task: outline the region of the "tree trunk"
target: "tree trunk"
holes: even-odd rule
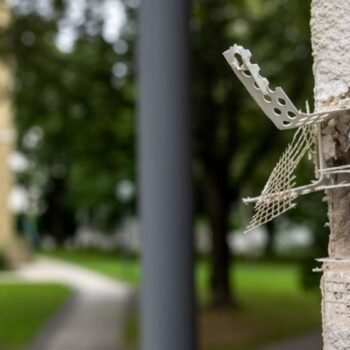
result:
[[[350,349],[350,219],[350,188],[327,190],[328,210],[328,215],[330,226],[330,236],[328,249],[330,260],[323,263],[323,276],[321,282],[321,287],[323,299],[322,304],[323,331],[324,349]],[[327,0],[313,0],[311,24],[314,62],[315,90],[316,111],[330,109],[341,104],[350,105],[346,100],[349,96],[350,82],[350,20],[350,8],[348,0],[331,1]],[[325,158],[328,166],[344,165],[350,163],[350,154],[349,149],[350,113],[343,113],[338,117],[323,124],[322,129],[322,140]],[[336,184],[343,181],[350,182],[350,174],[342,174],[335,177]]]
[[[271,259],[275,257],[275,244],[276,228],[275,221],[268,221],[270,222],[266,223],[267,235],[267,240],[264,253],[265,257]]]
[[[52,178],[51,183],[51,187],[47,194],[48,209],[46,213],[46,221],[47,225],[46,229],[53,238],[58,246],[62,246],[66,243],[67,239],[75,233],[76,226],[75,221],[73,215],[65,206],[64,199],[66,192],[66,186],[64,178]]]
[[[234,296],[231,288],[230,273],[231,254],[227,240],[229,228],[230,202],[228,195],[228,189],[226,189],[225,183],[216,181],[207,177],[206,193],[208,206],[208,215],[212,238],[211,266],[210,285],[210,302],[212,306],[219,307],[236,306],[237,302]]]
[[[227,222],[228,213],[226,208],[222,210],[217,209],[210,212],[209,217],[212,235],[212,262],[210,282],[211,292],[211,304],[216,307],[226,306],[232,304],[232,300],[230,282],[229,274],[230,264],[230,253],[227,241],[227,235],[228,227]]]

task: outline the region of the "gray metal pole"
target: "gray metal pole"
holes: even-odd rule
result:
[[[142,258],[143,274],[141,312],[141,334],[142,350],[192,350],[196,348],[194,318],[192,222],[191,154],[190,149],[190,133],[191,127],[189,69],[189,0],[143,0],[141,4],[140,17],[139,65],[140,71],[139,91],[140,95],[139,116],[139,157],[141,177],[140,182],[141,189],[140,200],[143,251]]]

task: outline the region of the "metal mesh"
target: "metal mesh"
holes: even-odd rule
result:
[[[292,190],[295,185],[295,177],[294,172],[304,155],[315,145],[316,139],[315,131],[313,126],[299,127],[293,137],[292,142],[288,145],[286,149],[273,170],[254,208],[254,214],[245,232],[247,232],[264,224],[295,206],[294,200],[299,195]]]

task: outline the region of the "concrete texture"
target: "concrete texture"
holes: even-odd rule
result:
[[[349,0],[330,1],[326,0],[313,0],[311,8],[311,33],[314,62],[315,92],[316,110],[324,110],[342,107],[349,108],[350,104],[350,23],[349,19],[350,13]],[[349,186],[326,191],[328,206],[328,215],[330,234],[328,250],[330,259],[338,259],[323,264],[323,275],[321,280],[324,350],[335,350],[350,349],[350,263],[350,234],[349,205],[350,193]],[[327,167],[331,167],[350,164],[349,140],[350,120],[350,111],[344,111],[335,118],[322,125],[322,137],[323,153]],[[350,183],[350,174],[345,172],[332,177],[333,184]]]
[[[22,280],[34,281],[57,282],[70,286],[73,291],[73,296],[49,322],[43,330],[29,347],[30,350],[121,350],[121,334],[126,312],[132,295],[131,289],[126,285],[80,267],[53,259],[43,258],[20,269],[16,274]]]
[[[320,330],[312,333],[289,340],[285,341],[269,346],[263,348],[258,350],[322,350],[322,336]]]
[[[312,0],[311,17],[312,45],[314,61],[315,91],[315,98],[317,106],[329,100],[331,97],[336,98],[348,93],[350,84],[350,66],[349,62],[350,54],[348,48],[350,40],[349,23],[349,16],[350,10],[348,0],[339,0],[335,1],[323,0]]]

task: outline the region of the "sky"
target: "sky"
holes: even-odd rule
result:
[[[63,52],[70,52],[73,48],[78,35],[78,27],[85,22],[84,10],[86,9],[87,4],[87,0],[76,0],[72,1],[68,1],[68,7],[65,15],[59,24],[59,30],[55,41],[58,48]],[[95,3],[93,10],[95,17],[103,19],[103,36],[106,41],[110,43],[115,43],[119,36],[121,28],[125,22],[125,12],[122,3],[118,0],[90,0],[90,2]],[[26,14],[35,11],[44,17],[52,17],[53,13],[52,0],[9,0],[10,4],[20,13]],[[93,34],[94,27],[92,26],[86,28]]]

